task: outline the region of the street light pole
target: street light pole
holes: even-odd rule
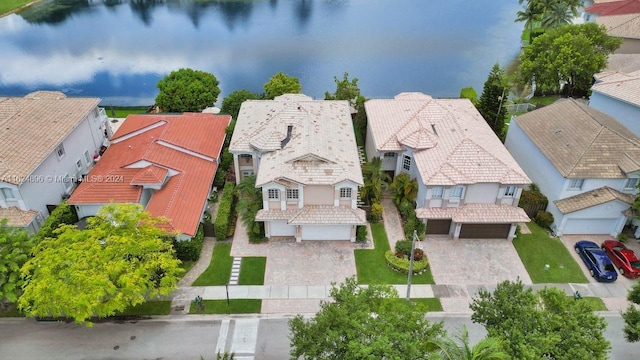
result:
[[[415,242],[417,238],[417,231],[415,230],[414,229],[413,234],[411,246],[411,251],[409,268],[408,275],[408,284],[407,289],[406,300],[409,301],[410,299],[410,293],[412,277],[413,264],[414,258]]]

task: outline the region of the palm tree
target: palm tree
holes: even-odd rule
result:
[[[428,359],[449,360],[495,360],[512,359],[509,355],[503,351],[502,346],[500,341],[494,338],[489,337],[482,340],[472,348],[469,344],[468,329],[463,325],[461,331],[453,339],[447,336],[430,342],[430,346],[434,347],[437,351]]]
[[[374,157],[370,162],[364,165],[362,170],[364,177],[364,184],[359,194],[370,204],[379,202],[383,192],[387,187],[390,181],[390,176],[382,170],[382,160],[378,157]]]
[[[557,28],[570,23],[573,18],[573,14],[571,8],[566,3],[562,2],[555,2],[548,11],[547,10],[542,18],[542,26],[548,28]]]
[[[261,222],[255,222],[256,213],[262,208],[262,190],[255,187],[256,176],[253,175],[248,177],[243,178],[236,188],[239,200],[237,205],[241,220],[245,226],[250,239],[254,239],[261,236],[262,232]]]
[[[402,204],[406,202],[413,204],[417,196],[418,190],[418,185],[416,179],[411,180],[408,174],[404,173],[401,173],[394,179],[390,186],[392,192],[391,196],[396,206],[400,206]]]
[[[529,27],[529,45],[532,41],[533,33],[533,28],[534,22],[538,21],[543,13],[531,2],[529,2],[526,8],[522,11],[517,11],[517,17],[515,22],[525,22],[525,27]]]

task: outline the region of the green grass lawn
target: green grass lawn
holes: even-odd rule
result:
[[[384,253],[390,248],[383,222],[371,224],[371,228],[375,249],[354,249],[357,272],[358,284],[403,284],[407,283],[407,275],[399,273],[389,268],[386,264]],[[425,273],[418,275],[412,275],[412,284],[434,284],[433,278],[429,268]]]
[[[546,231],[531,221],[527,225],[532,233],[530,234],[520,234],[513,242],[514,245],[533,283],[587,283],[588,281],[583,272],[564,245],[559,239],[550,237]],[[550,266],[549,270],[545,272],[545,263]]]
[[[0,15],[1,15],[18,8],[21,6],[25,5],[32,1],[33,0],[3,0],[1,1],[0,2]]]
[[[588,303],[594,311],[606,311],[608,310],[605,305],[601,298],[595,297],[585,297],[581,299],[575,301],[583,301]]]
[[[410,300],[415,303],[423,304],[423,305],[427,307],[429,312],[441,312],[443,309],[439,298],[411,298]]]
[[[551,95],[547,96],[535,96],[530,99],[529,103],[536,105],[542,105],[544,106],[552,104],[560,98],[558,95]]]
[[[182,261],[181,265],[180,263],[180,269],[181,267],[184,271],[183,276],[188,273],[195,264],[197,262],[193,261]]]
[[[104,108],[106,113],[107,117],[114,118],[126,118],[130,114],[145,114],[148,107],[143,106],[141,107],[129,107],[113,106],[113,113],[112,108],[109,104],[105,106],[99,106]]]
[[[266,263],[266,257],[243,257],[242,259],[240,273],[238,281],[239,285],[264,285],[264,278]]]
[[[205,286],[226,285],[229,281],[233,259],[230,255],[231,244],[227,243],[219,243],[214,246],[211,262],[209,266],[191,286]]]
[[[204,309],[201,311],[196,303],[192,302],[190,307],[189,314],[239,314],[260,313],[262,301],[261,299],[231,299],[228,306],[226,300],[203,300]]]
[[[136,306],[127,308],[121,313],[116,314],[116,316],[122,316],[145,315],[169,315],[171,307],[171,301],[147,301],[143,303]]]

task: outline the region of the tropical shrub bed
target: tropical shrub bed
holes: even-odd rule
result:
[[[385,259],[388,266],[395,271],[400,272],[404,274],[408,274],[410,262],[409,258],[404,256],[398,257],[395,253],[390,250],[385,252]],[[416,260],[414,256],[413,269],[413,274],[420,274],[426,271],[428,267],[428,261],[426,257],[424,257],[420,260]]]

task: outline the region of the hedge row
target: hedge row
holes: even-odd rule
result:
[[[195,236],[189,240],[181,241],[174,238],[173,242],[173,246],[175,250],[177,258],[182,261],[197,261],[201,253],[203,244],[204,236],[204,228],[201,223]]]
[[[403,258],[398,258],[391,250],[385,251],[385,257],[387,265],[394,270],[400,272],[404,274],[408,274],[409,267],[410,263],[409,259]],[[428,261],[426,257],[422,258],[424,259],[418,261],[414,260],[413,265],[413,274],[420,274],[426,270],[428,266]]]
[[[235,184],[229,181],[225,185],[223,189],[220,202],[218,208],[218,210],[214,224],[214,230],[217,240],[225,240],[229,231],[230,223],[233,217],[233,210],[235,199],[234,192]]]
[[[78,218],[76,213],[75,208],[65,202],[63,202],[55,208],[47,218],[39,229],[36,235],[36,240],[41,240],[45,238],[54,238],[58,236],[54,232],[61,224],[74,224],[78,222]]]

